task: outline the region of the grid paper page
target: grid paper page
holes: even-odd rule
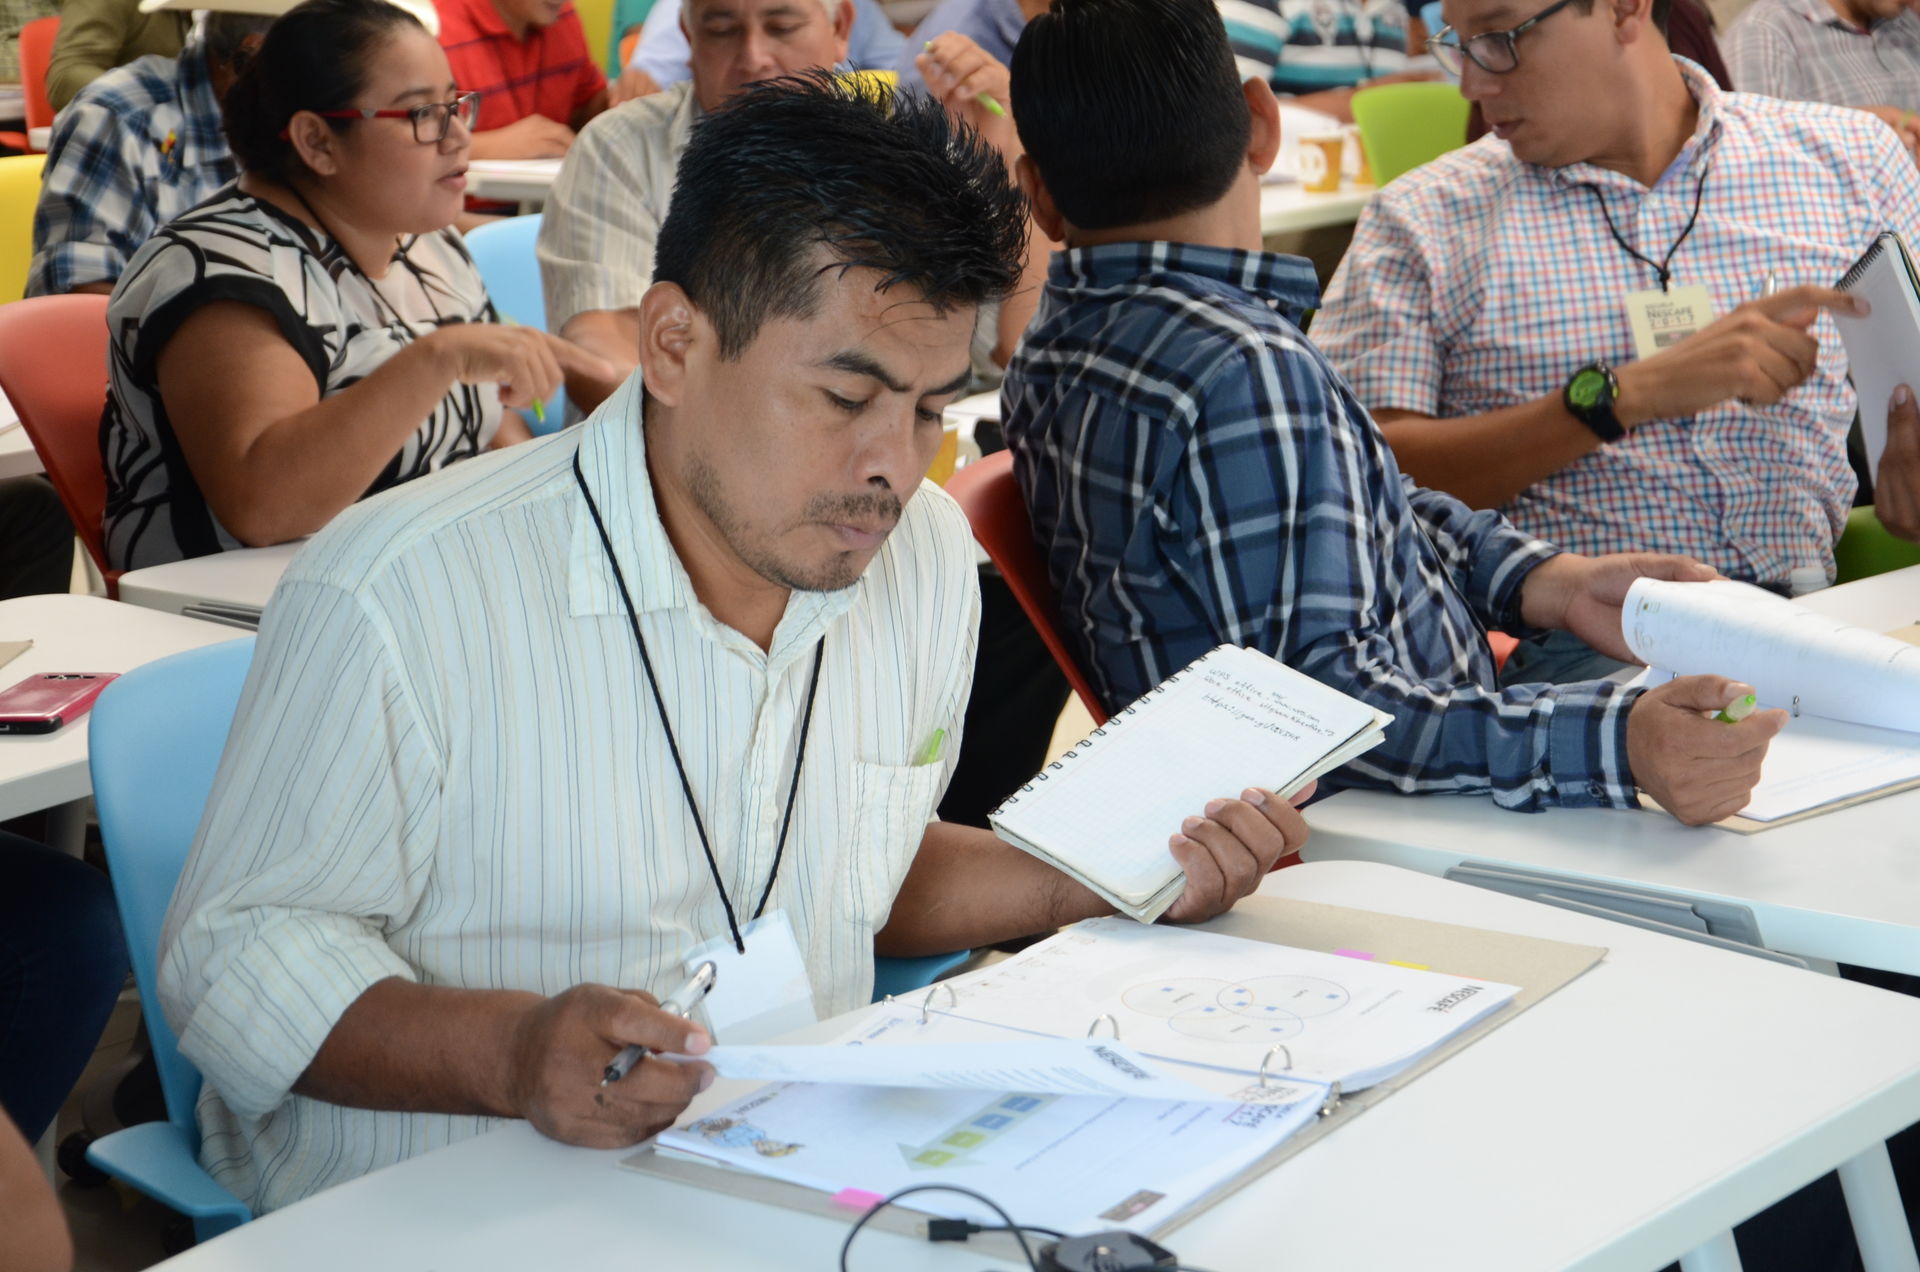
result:
[[[992,822],[1123,896],[1150,895],[1178,872],[1167,843],[1186,817],[1199,815],[1214,798],[1235,797],[1249,785],[1285,792],[1353,737],[1372,728],[1380,717],[1372,708],[1252,650],[1223,646],[1204,656],[1077,745],[993,814]]]

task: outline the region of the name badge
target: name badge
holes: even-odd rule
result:
[[[1673,287],[1669,292],[1655,289],[1630,293],[1625,298],[1626,311],[1638,358],[1645,359],[1670,347],[1715,321],[1710,292],[1704,285]]]
[[[747,924],[741,931],[746,953],[738,953],[730,936],[721,935],[686,954],[683,968],[690,974],[703,962],[710,960],[717,966],[713,987],[703,1001],[705,1022],[716,1043],[747,1044],[762,1042],[815,1022],[817,1018],[808,974],[788,917],[779,909]]]

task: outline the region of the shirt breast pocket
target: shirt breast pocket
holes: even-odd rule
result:
[[[947,766],[939,762],[913,766],[855,762],[853,815],[846,829],[845,873],[859,918],[873,931],[883,926],[905,874],[919,848],[927,824],[932,820]]]

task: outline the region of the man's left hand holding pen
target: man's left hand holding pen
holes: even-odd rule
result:
[[[702,1027],[662,1009],[651,994],[583,984],[532,1006],[513,1035],[510,1065],[510,1098],[515,1108],[543,1134],[566,1143],[605,1148],[630,1146],[667,1128],[696,1094],[711,1085],[714,1075],[709,1065],[668,1061],[650,1053],[618,1082],[602,1085],[602,1074],[616,1054],[632,1044],[654,1051],[696,1056],[708,1051],[712,1040]]]

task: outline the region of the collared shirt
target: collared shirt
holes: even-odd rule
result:
[[[702,112],[689,80],[601,113],[583,129],[568,152],[546,202],[536,251],[540,264],[548,328],[555,331],[581,312],[635,308],[652,282],[656,241],[670,204],[678,161]]]
[[[1241,76],[1268,80],[1279,93],[1302,94],[1352,85],[1366,79],[1401,71],[1407,63],[1408,0],[1217,0]]]
[[[201,47],[197,42],[175,59],[150,55],[111,71],[88,84],[56,118],[34,218],[34,252],[26,295],[62,294],[81,284],[117,280],[133,255],[159,227],[212,195],[236,176]]]
[[[1732,23],[1722,44],[1734,83],[1741,90],[1786,99],[1855,107],[1885,106],[1920,112],[1920,16],[1904,7],[1893,17],[1864,30],[1842,19],[1825,0],[1757,0]]]
[[[955,31],[972,39],[989,56],[1007,66],[1027,22],[1018,0],[941,0],[924,18],[907,40],[894,65],[902,91],[925,94],[928,86],[913,61],[929,41],[949,31]]]
[[[605,87],[605,76],[588,51],[580,17],[570,4],[550,26],[529,26],[524,37],[516,39],[491,0],[433,0],[441,22],[439,37],[460,90],[482,94],[475,131],[500,129],[536,113],[563,124]]]
[[[669,993],[687,950],[728,930],[604,549],[572,472],[576,453],[629,585],[687,772],[732,904],[750,914],[772,868],[816,647],[825,651],[791,828],[768,908],[789,914],[823,1016],[864,1004],[872,990],[872,947],[950,774],[971,679],[978,597],[965,518],[944,493],[924,485],[862,578],[837,593],[795,593],[765,653],[701,605],[660,521],[645,463],[637,376],[585,424],[364,503],[343,514],[294,560],[268,607],[230,745],[166,922],[160,988],[184,1054],[203,1071],[201,1161],[258,1211],[498,1125],[496,1118],[354,1110],[289,1094],[343,1011],[374,983],[393,976],[430,985],[558,993],[584,982]],[[949,732],[940,762],[913,763],[937,728]]]
[[[1618,245],[1606,220],[1643,256],[1659,262],[1674,244],[1673,285],[1706,287],[1719,316],[1760,295],[1769,275],[1781,286],[1834,284],[1882,231],[1920,232],[1920,176],[1889,127],[1862,112],[1721,91],[1694,63],[1675,59],[1699,107],[1697,128],[1651,190],[1624,174],[1583,163],[1554,169],[1518,162],[1507,143],[1491,136],[1393,181],[1368,203],[1312,332],[1372,411],[1399,409],[1442,418],[1473,416],[1558,394],[1575,371],[1594,360],[1622,365],[1636,356],[1624,298],[1658,285],[1654,270]],[[1761,409],[1730,401],[1685,418],[1649,422],[1533,485],[1502,509],[1519,528],[1581,553],[1651,550],[1692,554],[1734,577],[1776,584],[1797,567],[1832,569],[1832,546],[1845,524],[1855,486],[1844,445],[1856,406],[1837,329],[1824,313],[1812,327],[1821,350],[1815,372],[1779,404]],[[1698,221],[1682,240],[1698,198]]]
[[[1406,792],[1487,792],[1506,808],[1629,803],[1634,795],[1625,760],[1625,718],[1635,692],[1608,683],[1498,688],[1483,624],[1515,626],[1522,580],[1554,550],[1485,513],[1406,481],[1362,405],[1295,324],[1318,300],[1311,264],[1298,258],[1161,242],[1105,245],[1055,256],[1043,298],[1003,382],[1003,421],[1016,470],[1063,614],[1065,632],[1109,709],[1122,706],[1221,642],[1253,647],[1395,716],[1383,745],[1334,774],[1331,785],[1385,786]]]
[[[627,66],[647,72],[656,83],[663,86],[690,78],[690,44],[680,22],[681,6],[678,0],[660,0],[650,9]],[[905,38],[893,27],[877,0],[853,0],[854,14],[845,66],[858,70],[891,70],[906,45]]]

